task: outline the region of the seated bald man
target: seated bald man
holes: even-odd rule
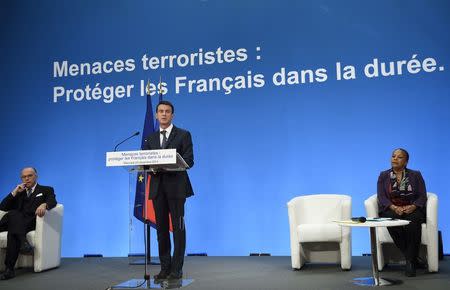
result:
[[[30,231],[34,230],[36,225],[36,216],[41,217],[45,215],[46,211],[51,209],[57,205],[53,187],[39,185],[37,182],[37,172],[35,168],[31,167],[27,167],[21,170],[21,177],[22,183],[16,186],[12,192],[7,194],[0,204],[0,210],[7,212],[0,221],[0,232],[4,231],[8,231],[7,238],[7,247],[5,261],[6,270],[0,277],[1,280],[7,280],[15,277],[15,273],[14,269],[19,253],[26,254],[32,254],[33,250],[26,239],[26,234]]]

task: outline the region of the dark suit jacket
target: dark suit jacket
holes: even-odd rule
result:
[[[4,198],[0,204],[0,210],[7,211],[15,210],[20,211],[23,215],[24,228],[27,232],[35,228],[36,220],[36,210],[41,204],[46,203],[48,210],[54,208],[57,204],[53,188],[48,186],[44,186],[37,184],[33,193],[28,198],[27,195],[26,190],[19,192],[14,196],[10,193]],[[8,213],[0,220],[0,226],[3,224],[8,223]]]
[[[53,187],[45,186],[37,184],[34,191],[28,199],[26,191],[25,189],[23,192],[18,192],[14,198],[10,193],[4,198],[0,204],[0,210],[6,211],[13,210],[18,210],[27,215],[31,216],[35,216],[35,212],[38,207],[43,203],[47,203],[47,210],[51,209],[57,205]]]
[[[149,195],[150,199],[154,199],[157,195],[159,189],[163,188],[167,195],[167,198],[171,198],[175,199],[180,198],[184,198],[194,195],[193,190],[188,175],[186,171],[172,172],[163,171],[155,173],[151,173],[150,190]],[[166,149],[176,149],[177,153],[179,153],[190,167],[194,166],[193,147],[191,135],[188,131],[173,126],[173,128],[168,139]],[[160,143],[160,134],[159,129],[157,131],[147,137],[143,149],[148,150],[162,149]]]
[[[412,187],[414,195],[413,198],[413,204],[422,209],[425,210],[425,208],[427,197],[427,193],[424,181],[420,171],[410,170],[412,169],[406,169],[409,179],[409,183]],[[377,186],[377,193],[379,208],[380,211],[386,210],[392,203],[389,196],[390,190],[390,170],[386,170],[381,172],[378,179]]]

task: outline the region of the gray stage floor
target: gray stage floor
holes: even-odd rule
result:
[[[353,278],[371,276],[370,257],[352,257],[352,271],[342,271],[338,265],[324,264],[307,264],[301,271],[293,271],[290,267],[290,257],[187,257],[185,261],[184,276],[196,280],[191,284],[183,289],[206,289],[210,290],[227,289],[366,289],[368,288],[354,285],[350,282]],[[109,286],[121,283],[130,279],[143,279],[143,266],[135,265],[128,265],[128,258],[64,258],[59,268],[39,273],[33,273],[31,269],[18,269],[16,278],[6,281],[0,281],[0,289],[15,290],[45,290],[84,289],[100,290],[105,289]],[[387,287],[391,289],[450,289],[450,260],[447,256],[440,264],[440,273],[430,274],[423,270],[419,270],[417,277],[408,278],[403,275],[403,269],[398,266],[386,268],[380,276],[402,280],[403,284]],[[159,270],[159,266],[151,266],[151,275],[155,274]]]

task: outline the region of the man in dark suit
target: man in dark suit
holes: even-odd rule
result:
[[[41,217],[45,215],[46,211],[55,207],[57,203],[55,197],[54,191],[52,187],[44,186],[37,184],[37,172],[35,168],[29,167],[25,167],[21,172],[22,183],[16,186],[14,190],[5,197],[0,204],[0,210],[7,212],[0,221],[0,232],[4,231],[8,231],[7,238],[7,247],[5,261],[6,270],[0,277],[1,280],[7,280],[15,277],[14,269],[19,253],[27,254],[31,254],[33,250],[26,239],[26,234],[30,231],[34,230],[36,225],[36,216]]]
[[[186,171],[167,171],[159,170],[151,173],[149,198],[152,199],[155,211],[158,242],[159,256],[161,264],[161,269],[160,273],[154,276],[155,280],[170,279],[180,279],[182,275],[186,242],[186,235],[184,219],[184,206],[186,198],[193,195],[193,190],[188,175]],[[158,119],[160,126],[159,130],[147,137],[144,147],[145,150],[165,149],[175,149],[183,158],[190,168],[194,165],[193,150],[191,135],[188,131],[175,127],[172,123],[174,111],[174,107],[169,101],[161,101],[156,108],[156,118]],[[171,217],[173,231],[174,249],[173,257],[171,257],[171,248],[169,228],[169,212]]]

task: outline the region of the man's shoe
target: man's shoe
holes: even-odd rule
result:
[[[169,274],[167,271],[163,271],[163,270],[158,274],[154,275],[154,277],[153,277],[155,281],[157,281],[164,280],[168,278]]]
[[[11,279],[15,277],[15,273],[14,269],[7,268],[5,272],[0,276],[0,280],[7,280]]]
[[[408,277],[414,277],[416,276],[416,272],[415,263],[411,261],[407,260],[406,263],[405,275]]]
[[[170,280],[178,280],[182,278],[182,273],[181,271],[179,272],[171,272],[169,276],[167,278]]]
[[[33,247],[29,244],[27,240],[25,238],[25,241],[21,244],[20,251],[19,249],[20,254],[27,255],[32,255],[33,253]]]
[[[427,267],[428,267],[426,262],[422,259],[418,257],[415,262],[415,265],[416,269],[427,269]]]

